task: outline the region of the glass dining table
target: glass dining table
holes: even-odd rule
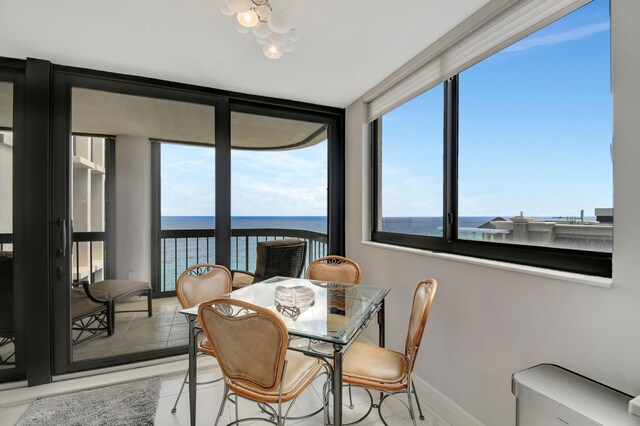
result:
[[[223,296],[244,301],[275,311],[283,319],[291,336],[307,339],[309,344],[300,344],[300,339],[291,339],[290,349],[302,352],[310,356],[322,358],[332,365],[333,425],[342,425],[342,367],[344,355],[358,336],[376,314],[379,331],[379,345],[385,347],[385,323],[384,300],[390,289],[363,285],[357,285],[281,277],[275,277],[237,290]],[[189,385],[190,425],[196,425],[196,397],[197,373],[196,362],[198,330],[197,324],[198,306],[178,311],[185,315],[189,323]],[[321,346],[330,350],[317,349]]]

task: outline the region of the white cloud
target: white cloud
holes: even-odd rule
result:
[[[602,22],[581,27],[558,33],[530,38],[526,38],[509,47],[503,51],[505,53],[521,51],[542,46],[555,45],[570,41],[578,40],[603,31],[607,31],[610,27],[609,22]]]

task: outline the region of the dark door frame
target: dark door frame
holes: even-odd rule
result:
[[[10,61],[0,60],[0,82],[12,84],[13,96],[12,102],[13,112],[13,122],[11,126],[13,145],[12,177],[13,181],[12,192],[13,203],[12,212],[13,275],[15,344],[16,348],[15,359],[15,364],[13,368],[0,369],[0,383],[26,379],[27,363],[26,353],[29,345],[25,325],[28,302],[25,298],[31,294],[31,283],[26,278],[29,251],[26,244],[28,231],[25,226],[25,206],[27,195],[25,191],[25,168],[26,164],[25,147],[25,112],[26,104],[25,81],[25,64],[21,61]]]
[[[65,219],[68,224],[71,214],[70,180],[71,172],[70,153],[72,88],[84,88],[128,95],[140,96],[211,105],[216,103],[216,99],[212,95],[169,85],[159,85],[152,81],[145,84],[128,81],[122,76],[54,66],[52,74],[53,78],[53,88],[54,114],[52,118],[52,202],[51,222],[56,222],[58,217]],[[52,299],[53,341],[53,375],[123,364],[185,353],[185,347],[178,347],[97,359],[73,361],[70,324],[71,322],[69,302],[71,259],[67,252],[57,263],[53,269],[62,268],[63,274],[52,273]],[[66,226],[64,239],[72,242],[70,226]],[[58,245],[64,245],[58,236]],[[52,247],[54,253],[58,247]]]
[[[202,87],[118,74],[53,65],[45,61],[39,61],[49,67],[53,91],[48,95],[52,105],[51,124],[51,177],[48,183],[51,199],[51,209],[48,213],[50,266],[51,303],[46,306],[56,307],[51,311],[52,327],[52,374],[60,374],[105,367],[185,353],[186,347],[162,349],[107,358],[73,362],[70,334],[69,289],[70,256],[55,257],[55,252],[63,246],[63,241],[71,241],[70,226],[58,228],[54,225],[58,217],[69,220],[71,210],[69,193],[71,116],[71,91],[73,87],[101,90],[117,93],[209,105],[215,107],[216,149],[216,251],[216,263],[229,266],[231,250],[230,205],[231,196],[230,181],[230,118],[231,110],[258,111],[262,114],[324,123],[328,124],[329,154],[328,180],[329,188],[329,254],[344,254],[344,110],[304,103],[223,91]],[[152,253],[157,251],[157,236],[152,231]],[[155,193],[160,189],[154,186],[151,190]],[[159,260],[152,254],[152,262]]]

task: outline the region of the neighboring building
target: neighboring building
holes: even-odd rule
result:
[[[526,217],[522,213],[518,216],[514,216],[510,221],[499,218],[489,222],[498,230],[504,231],[501,235],[502,241],[522,244],[548,246],[573,249],[612,252],[613,246],[613,209],[596,209],[596,217],[605,219],[594,221],[580,220],[564,221],[560,220],[554,221],[547,220],[541,221]],[[482,239],[494,239],[486,237]]]

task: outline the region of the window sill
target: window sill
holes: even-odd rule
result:
[[[396,251],[461,262],[483,266],[498,269],[516,272],[575,283],[582,284],[604,288],[613,288],[613,278],[606,278],[543,268],[498,261],[446,253],[437,252],[370,241],[361,241],[362,245]]]

